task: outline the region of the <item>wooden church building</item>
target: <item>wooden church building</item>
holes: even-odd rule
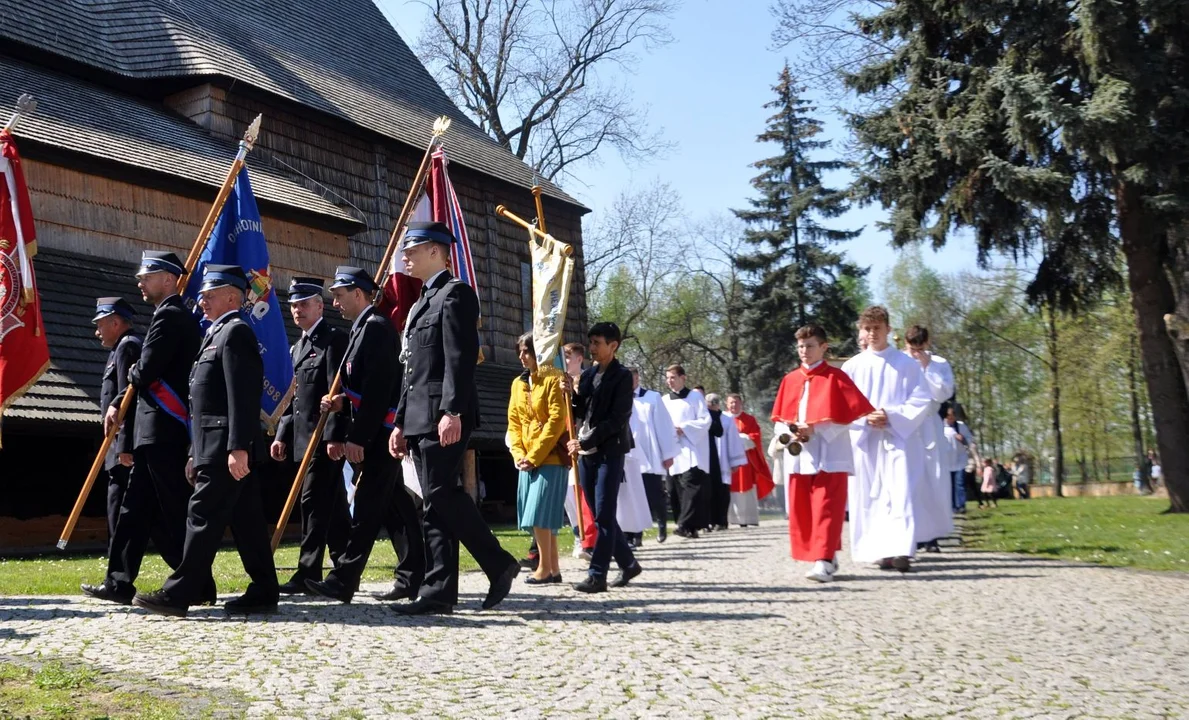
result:
[[[526,232],[494,214],[499,203],[523,217],[533,218],[532,169],[487,136],[454,105],[371,0],[287,0],[283,3],[232,0],[22,0],[0,22],[0,108],[29,92],[40,102],[36,113],[21,120],[14,134],[23,155],[38,236],[37,272],[52,365],[33,389],[5,413],[0,458],[0,550],[53,543],[100,443],[98,390],[106,352],[94,337],[90,321],[96,296],[123,295],[138,307],[137,327],[142,333],[152,312],[139,298],[133,274],[142,249],[172,249],[184,257],[197,234],[246,127],[257,114],[263,114],[262,131],[247,163],[268,239],[275,287],[283,291],[293,274],[329,277],[337,264],[356,264],[375,272],[438,115],[454,120],[444,140],[454,185],[465,213],[484,316],[481,341],[486,362],[478,368],[484,427],[473,437],[477,468],[494,517],[515,500],[515,475],[503,441],[509,385],[520,370],[513,341],[530,326],[530,267]],[[581,217],[587,210],[560,188],[544,183],[544,208],[554,236],[574,245],[579,261],[565,337],[579,339],[587,322],[582,269]],[[77,539],[102,539],[103,490],[95,488]],[[271,507],[278,509],[294,471],[278,464],[265,482]]]

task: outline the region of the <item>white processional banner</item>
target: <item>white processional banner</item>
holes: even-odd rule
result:
[[[568,299],[575,261],[568,254],[569,246],[547,235],[541,242],[530,233],[529,243],[531,247],[533,311],[533,339],[538,365],[545,366],[553,362],[560,348],[568,304]]]

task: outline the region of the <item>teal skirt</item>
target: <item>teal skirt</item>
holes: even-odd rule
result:
[[[546,465],[531,471],[520,471],[517,500],[518,524],[521,529],[528,531],[535,527],[552,530],[555,534],[563,524],[564,506],[567,489],[567,469],[559,465]]]

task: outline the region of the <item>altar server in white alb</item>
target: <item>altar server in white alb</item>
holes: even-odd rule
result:
[[[843,370],[877,410],[853,423],[850,431],[854,454],[855,469],[848,492],[852,558],[857,562],[877,562],[882,569],[908,570],[915,548],[913,492],[916,484],[925,481],[925,455],[919,431],[930,409],[931,399],[923,382],[920,364],[888,343],[890,328],[887,310],[880,306],[871,306],[860,315],[858,328],[868,336],[867,350],[845,362]]]
[[[686,374],[682,365],[673,365],[666,369],[666,382],[671,391],[662,398],[678,435],[679,449],[669,470],[669,496],[676,524],[675,535],[693,539],[698,537],[697,529],[709,525],[708,503],[703,503],[700,494],[709,486],[710,452],[709,430],[711,418],[701,393],[686,387]],[[704,504],[706,512],[702,512]]]
[[[641,387],[639,368],[632,368],[635,395],[633,415],[631,423],[635,446],[630,456],[638,461],[651,516],[658,526],[658,543],[663,543],[667,538],[667,505],[664,479],[678,452],[678,441],[676,431],[659,393]],[[642,533],[638,533],[629,538],[637,547],[642,540]]]
[[[905,334],[907,353],[920,364],[925,388],[931,399],[928,411],[920,429],[926,463],[924,481],[917,485],[913,497],[915,536],[918,546],[928,552],[940,552],[938,540],[950,535],[953,530],[952,494],[949,468],[952,452],[950,442],[947,438],[941,412],[942,405],[954,396],[955,382],[952,367],[947,360],[931,352],[931,341],[928,329],[919,325],[912,325]]]

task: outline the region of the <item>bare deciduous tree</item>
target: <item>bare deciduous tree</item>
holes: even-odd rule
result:
[[[629,159],[647,158],[667,148],[659,130],[647,127],[645,106],[633,103],[629,92],[609,81],[613,70],[631,70],[639,53],[671,41],[666,24],[677,4],[675,0],[425,0],[431,14],[418,45],[421,56],[456,101],[477,120],[481,128],[552,181],[575,163],[592,158],[607,144]]]
[[[838,103],[849,99],[841,78],[845,72],[854,72],[895,52],[895,45],[880,36],[863,32],[863,19],[873,16],[891,4],[890,0],[774,0],[771,9],[779,24],[772,34],[773,44],[779,48],[791,48],[797,53],[797,76],[800,81],[822,91]]]

